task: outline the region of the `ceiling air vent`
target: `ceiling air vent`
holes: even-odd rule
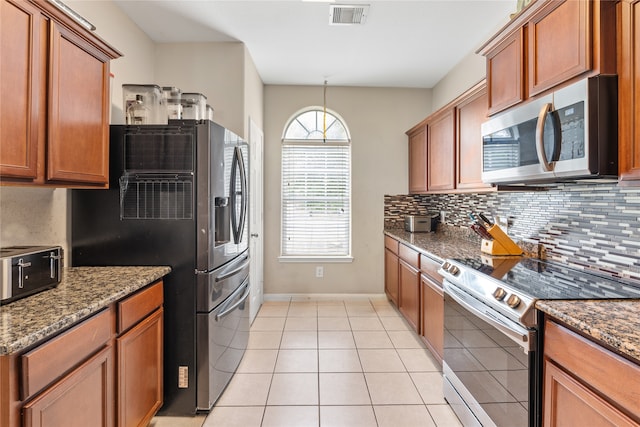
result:
[[[347,25],[364,24],[369,11],[369,5],[353,5],[335,4],[330,6],[329,25]]]

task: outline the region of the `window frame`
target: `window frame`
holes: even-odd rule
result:
[[[281,139],[280,178],[280,253],[278,258],[280,262],[291,263],[319,262],[344,263],[353,262],[352,249],[353,232],[352,225],[353,202],[352,163],[351,135],[348,128],[343,118],[335,111],[319,106],[309,106],[295,112],[288,120],[283,130]],[[321,146],[325,145],[344,146],[348,146],[348,192],[349,206],[348,229],[348,253],[345,255],[331,255],[327,254],[309,255],[287,255],[284,254],[284,228],[285,224],[284,211],[284,188],[283,183],[284,175],[283,171],[284,149],[286,145],[303,146]],[[346,139],[314,138],[301,139],[297,138],[286,138],[287,132],[294,121],[304,114],[313,111],[323,113],[333,116],[341,125],[344,129],[346,134]],[[318,130],[317,127],[311,133]]]

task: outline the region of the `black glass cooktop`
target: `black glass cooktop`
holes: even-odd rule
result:
[[[530,258],[514,258],[492,259],[490,263],[483,262],[479,259],[453,259],[459,264],[500,281],[532,298],[544,300],[599,299],[640,299],[640,286],[620,280],[614,279],[575,269],[556,263],[548,262]]]

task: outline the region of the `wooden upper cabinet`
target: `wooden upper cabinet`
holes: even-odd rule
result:
[[[487,58],[488,105],[490,116],[537,95],[574,80],[592,75],[616,73],[616,1],[602,0],[537,0],[516,16],[477,51]]]
[[[487,91],[485,83],[481,83],[470,90],[456,106],[457,124],[456,141],[457,160],[456,169],[456,189],[472,189],[491,188],[491,184],[482,183],[482,145],[481,126],[483,122],[487,120]]]
[[[619,49],[618,64],[619,102],[619,172],[621,185],[640,185],[640,1],[624,0],[620,3]]]
[[[0,176],[34,179],[37,175],[39,92],[40,77],[39,73],[40,13],[32,4],[24,1],[2,0],[0,6]]]
[[[571,1],[552,1],[546,4],[532,17],[528,25],[528,37],[529,97],[537,94],[584,72],[591,68],[590,10],[586,1]]]
[[[109,131],[109,57],[103,53],[92,48],[72,32],[52,21],[50,35],[50,87],[49,124],[47,152],[47,180],[53,180],[104,184],[108,183]]]
[[[120,56],[118,52],[45,0],[0,0],[0,57],[0,118],[0,178],[2,183],[78,187],[104,187],[108,186],[109,100],[109,61]]]
[[[428,150],[427,158],[428,186],[428,191],[454,190],[455,186],[455,119],[454,108],[449,108],[441,111],[433,117],[429,119],[427,126],[428,132],[427,140]]]
[[[508,36],[494,48],[487,53],[488,98],[487,103],[490,113],[501,111],[524,100],[525,99],[524,82],[524,57],[523,53],[524,33],[522,28],[519,28]]]
[[[421,124],[407,132],[409,139],[409,192],[413,194],[418,193],[426,193],[428,190],[427,163],[427,125]]]

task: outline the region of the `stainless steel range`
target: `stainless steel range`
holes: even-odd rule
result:
[[[640,298],[640,287],[552,263],[522,257],[448,259],[438,271],[444,276],[445,310],[445,328],[443,368],[445,397],[465,426],[541,426],[542,366],[542,315],[535,308],[535,301],[541,300],[614,299]]]

